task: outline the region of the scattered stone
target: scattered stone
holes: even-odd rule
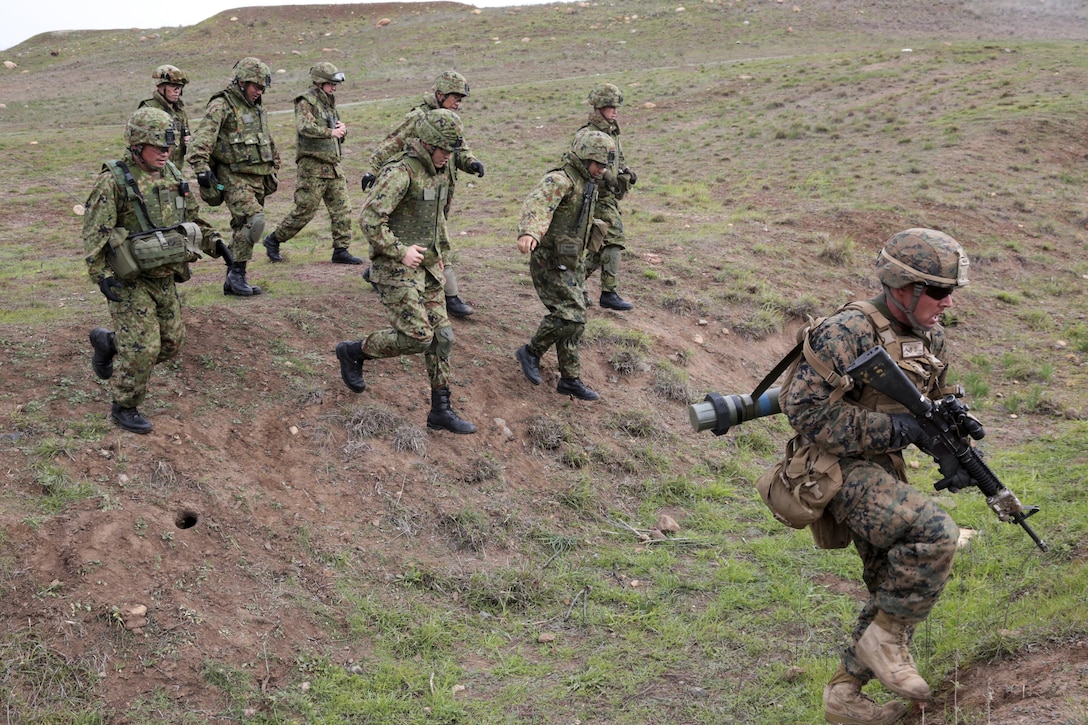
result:
[[[709,324],[707,320],[702,318],[698,320],[697,325],[700,326],[706,326]]]
[[[537,643],[550,643],[556,641],[557,637],[557,634],[550,632],[544,632],[539,634],[537,638]]]
[[[85,207],[81,204],[77,204],[73,206],[73,213],[78,216],[83,216],[85,212]],[[0,104],[0,107],[2,107],[2,104]]]
[[[391,18],[381,18],[375,23],[376,27],[385,27],[391,23]]]
[[[643,103],[643,108],[647,109],[651,109],[656,108],[656,104],[652,102],[646,101],[648,102]]]
[[[658,541],[665,540],[667,537],[665,533],[659,529],[654,528],[650,533],[650,538]]]
[[[971,539],[976,535],[977,531],[967,528],[960,527],[957,545],[957,549],[962,549],[969,545]]]
[[[693,339],[693,342],[698,345],[703,345],[704,343],[704,338],[700,335],[696,334]]]
[[[665,514],[660,514],[656,523],[656,528],[663,532],[670,533],[680,532],[681,528],[677,522],[671,517]]]
[[[805,674],[805,670],[801,667],[797,666],[790,666],[783,675],[783,680],[788,683],[792,683],[797,681]]]
[[[292,436],[293,434],[293,436],[298,434],[299,430],[296,426],[293,425],[289,427],[289,431]]]
[[[465,685],[461,684],[455,684],[451,689],[454,694],[465,691],[467,689]]]
[[[18,65],[14,62],[9,60],[5,60],[7,61],[4,61],[4,66],[8,69],[15,69]]]
[[[137,630],[147,626],[148,620],[146,616],[147,612],[147,607],[141,604],[137,604],[124,608],[121,612],[121,616],[126,630],[131,631]]]

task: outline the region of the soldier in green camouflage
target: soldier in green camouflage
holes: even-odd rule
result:
[[[251,296],[261,294],[261,288],[246,281],[247,263],[251,258],[254,245],[261,241],[265,225],[264,200],[278,188],[277,172],[280,167],[280,156],[272,138],[267,114],[261,103],[264,91],[271,83],[270,69],[257,58],[246,57],[236,63],[231,83],[209,99],[204,116],[193,137],[187,160],[196,174],[201,196],[209,204],[216,205],[225,201],[231,214],[232,239],[229,247],[234,260],[228,270],[222,291],[226,295]]]
[[[913,633],[936,603],[949,577],[958,537],[958,527],[933,499],[907,484],[902,449],[925,437],[916,419],[899,404],[867,386],[847,384],[844,369],[872,347],[882,344],[924,396],[937,399],[963,390],[946,384],[947,352],[939,315],[952,306],[952,293],[967,284],[968,260],[959,243],[943,232],[915,228],[893,235],[885,244],[875,264],[884,291],[871,301],[851,303],[819,324],[808,336],[809,346],[780,396],[781,406],[804,443],[810,442],[837,457],[844,485],[825,510],[849,531],[863,565],[863,578],[869,592],[838,670],[824,690],[825,717],[829,722],[881,725],[897,722],[907,709],[898,701],[879,706],[860,690],[874,676],[895,694],[922,702],[932,695],[929,686],[918,673],[908,647]]]
[[[599,267],[601,283],[600,305],[604,308],[622,311],[633,309],[633,304],[621,298],[617,292],[617,279],[621,254],[625,246],[625,235],[619,203],[637,180],[637,175],[627,166],[619,137],[620,129],[617,119],[619,107],[623,104],[623,94],[618,87],[610,83],[604,83],[592,88],[588,99],[592,109],[587,123],[576,132],[575,139],[581,134],[598,131],[609,134],[617,145],[614,160],[606,171],[601,186],[595,215],[609,226],[601,247],[587,249],[585,263],[587,280]]]
[[[372,333],[360,341],[339,343],[336,348],[342,379],[349,389],[360,394],[367,388],[362,373],[365,360],[423,353],[431,387],[431,406],[426,427],[462,434],[475,433],[477,426],[460,418],[450,405],[450,355],[455,339],[447,314],[443,292],[442,270],[450,252],[444,209],[452,173],[449,160],[462,145],[462,123],[456,114],[443,108],[428,111],[417,125],[418,138],[408,140],[406,148],[383,166],[360,214],[360,225],[369,244],[372,283],[377,285],[391,328]]]
[[[549,171],[529,194],[522,207],[517,242],[520,253],[530,254],[530,272],[538,296],[549,312],[542,320],[530,342],[516,350],[516,356],[526,378],[534,385],[541,384],[540,359],[553,344],[556,348],[560,375],[557,392],[590,401],[599,399],[598,393],[586,387],[582,381],[578,346],[586,321],[584,252],[591,235],[598,192],[597,186],[613,158],[616,146],[611,136],[598,130],[579,136],[563,158],[561,166]]]
[[[171,118],[178,137],[178,142],[171,152],[170,160],[181,172],[189,143],[191,139],[189,121],[182,96],[184,87],[189,82],[188,75],[173,65],[162,65],[153,70],[152,77],[156,84],[156,91],[153,96],[140,102],[139,108],[148,107],[160,109],[167,113]]]
[[[106,162],[86,202],[82,233],[89,276],[107,299],[114,329],[96,328],[89,333],[93,350],[92,367],[97,377],[111,380],[112,394],[111,419],[123,429],[142,434],[151,432],[152,424],[137,410],[147,395],[147,385],[154,365],[177,357],[185,341],[185,330],[175,283],[190,279],[189,262],[200,259],[196,249],[217,257],[224,248],[220,236],[199,215],[198,203],[177,168],[168,159],[179,137],[168,114],[158,109],[141,107],[129,117],[124,135],[129,148],[121,160]],[[131,236],[158,230],[153,246],[169,249],[135,268],[123,266],[117,258],[133,244]]]
[[[309,69],[313,86],[295,99],[297,181],[293,209],[263,241],[270,262],[283,262],[279,245],[293,238],[311,221],[322,201],[328,210],[332,227],[332,263],[359,265],[363,261],[349,252],[351,237],[351,211],[342,164],[342,144],[348,129],[340,119],[335,104],[335,95],[338,85],[346,79],[333,63],[321,62]]]
[[[410,110],[402,121],[386,138],[370,158],[370,168],[361,181],[362,190],[366,191],[375,183],[378,170],[391,158],[404,149],[409,139],[417,137],[416,126],[429,110],[440,108],[458,112],[464,99],[470,92],[468,81],[459,73],[451,70],[438,75],[433,86],[433,93],[424,96],[420,105]],[[452,175],[446,203],[445,214],[448,219],[458,170],[484,177],[485,169],[483,164],[466,145],[457,150],[452,160]],[[474,309],[460,298],[457,277],[451,262],[445,267],[444,274],[445,278],[444,291],[448,313],[455,318],[464,318],[473,314]],[[363,276],[370,281],[369,268]]]

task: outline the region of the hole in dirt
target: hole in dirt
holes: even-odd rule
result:
[[[178,513],[175,519],[175,525],[180,529],[188,529],[194,527],[198,522],[198,514],[195,512],[187,510],[183,510]]]

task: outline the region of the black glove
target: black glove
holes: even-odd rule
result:
[[[482,179],[485,173],[485,168],[481,161],[475,160],[469,164],[468,171],[475,174]]]
[[[903,449],[912,443],[917,444],[926,439],[926,435],[921,426],[913,415],[904,413],[894,413],[890,415],[892,426],[892,432],[889,449]]]
[[[629,168],[626,168],[623,173],[624,173],[629,177],[628,182],[630,186],[634,186],[637,181],[637,176],[635,172]]]
[[[369,173],[363,175],[361,182],[361,187],[364,192],[376,184],[376,175]]]
[[[218,185],[219,181],[214,172],[210,169],[207,171],[198,172],[196,175],[198,186],[205,189],[210,189],[214,185]]]
[[[113,288],[119,288],[123,286],[118,280],[111,276],[100,279],[98,285],[103,295],[109,300],[115,302],[122,302],[122,298],[113,291]]]

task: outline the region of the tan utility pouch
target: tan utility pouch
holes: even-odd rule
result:
[[[171,228],[139,233],[130,234],[122,227],[114,228],[110,238],[107,259],[113,270],[116,277],[123,280],[132,280],[142,272],[152,270],[166,265],[186,262],[192,259],[190,249],[196,249],[201,235],[199,227],[195,223],[187,222]]]
[[[803,528],[820,519],[826,506],[842,487],[842,475],[837,456],[829,453],[810,443],[802,444],[799,436],[794,436],[787,445],[785,457],[757,479],[756,486],[763,500],[777,520],[794,528]]]
[[[835,520],[831,513],[825,510],[821,517],[810,524],[809,528],[817,548],[826,549],[839,549],[847,547],[852,542],[852,535],[849,528]]]
[[[604,246],[610,224],[600,219],[593,219],[590,229],[589,237],[588,250],[595,253],[600,251]]]

